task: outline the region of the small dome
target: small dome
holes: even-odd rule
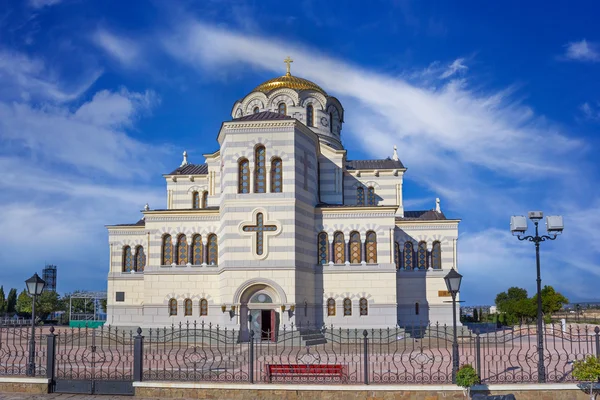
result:
[[[268,93],[276,89],[283,88],[289,88],[295,90],[312,90],[317,91],[326,96],[327,96],[326,92],[320,87],[316,84],[308,80],[301,78],[293,76],[288,73],[288,74],[275,78],[269,80],[257,86],[252,92],[259,91],[264,93]]]

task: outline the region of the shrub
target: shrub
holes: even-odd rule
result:
[[[470,397],[470,390],[473,385],[480,383],[480,378],[477,374],[474,368],[471,365],[467,364],[459,368],[456,374],[456,384],[464,388],[464,393],[466,397]]]
[[[589,356],[584,360],[575,361],[573,365],[573,371],[572,375],[578,380],[584,382],[600,382],[600,360],[593,356]]]

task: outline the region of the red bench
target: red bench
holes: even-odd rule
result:
[[[272,376],[278,376],[293,377],[300,376],[339,377],[341,381],[345,382],[347,377],[346,367],[342,365],[336,365],[316,364],[312,365],[306,364],[267,364],[265,368],[266,376],[268,382],[272,382]]]

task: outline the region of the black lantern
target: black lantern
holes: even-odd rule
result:
[[[444,279],[448,290],[451,294],[455,294],[459,292],[460,290],[461,283],[462,279],[462,275],[458,273],[455,269],[451,269],[449,273],[446,275]]]
[[[25,281],[27,290],[30,296],[37,296],[41,295],[45,286],[46,282],[42,279],[39,277],[37,273],[36,272],[33,276]]]

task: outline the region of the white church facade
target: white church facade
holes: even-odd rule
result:
[[[195,321],[243,330],[252,329],[263,337],[290,323],[344,327],[386,327],[452,323],[452,310],[443,277],[453,268],[457,268],[457,244],[459,220],[445,218],[437,201],[433,210],[409,211],[403,207],[403,177],[406,171],[395,150],[392,157],[378,160],[351,160],[340,140],[345,111],[339,101],[314,83],[290,74],[288,61],[288,74],[263,83],[233,105],[230,121],[223,122],[217,137],[219,150],[204,155],[205,163],[190,163],[185,152],[182,164],[166,176],[166,209],[145,208],[142,219],[134,224],[108,225],[110,260],[108,283],[107,323],[114,326],[161,327]]]

